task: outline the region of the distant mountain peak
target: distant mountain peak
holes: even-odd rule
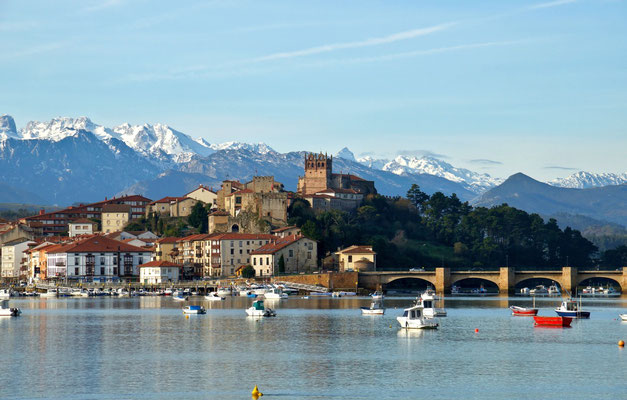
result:
[[[627,183],[627,172],[623,173],[592,173],[584,171],[579,171],[565,178],[560,178],[550,181],[549,184],[560,187],[573,188],[582,188],[580,189],[615,185]]]
[[[354,154],[354,153],[350,151],[347,147],[343,147],[335,156],[335,157],[342,158],[352,161],[356,161]]]
[[[0,139],[10,137],[17,138],[18,134],[14,120],[10,115],[5,114],[0,117]]]

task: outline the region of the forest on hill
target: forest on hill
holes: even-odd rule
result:
[[[599,267],[615,269],[627,264],[627,250],[624,246],[600,253],[594,244],[582,236],[580,232],[569,227],[560,229],[555,219],[544,220],[540,215],[526,212],[504,204],[490,208],[470,206],[467,202],[463,202],[454,194],[448,196],[440,192],[429,195],[423,192],[415,183],[408,191],[406,197],[389,198],[378,195],[367,196],[356,210],[350,213],[334,210],[318,213],[314,212],[305,200],[296,199],[288,211],[289,223],[300,227],[303,234],[319,242],[318,254],[322,257],[352,244],[372,245],[377,254],[378,269],[399,269],[442,266],[465,269],[485,269],[506,266],[524,268],[553,269],[568,265],[580,268]]]

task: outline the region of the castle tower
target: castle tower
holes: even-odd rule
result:
[[[325,190],[331,186],[332,172],[332,156],[328,158],[326,154],[316,154],[310,153],[305,156],[305,176],[299,179],[298,191],[305,195],[314,193]]]

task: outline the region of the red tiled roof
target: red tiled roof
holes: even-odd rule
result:
[[[102,207],[102,211],[103,213],[116,212],[130,212],[131,210],[131,206],[127,204],[107,204]]]
[[[155,243],[163,244],[176,243],[176,242],[181,239],[177,237],[165,237],[155,241]]]
[[[354,245],[356,246],[351,246],[343,250],[338,251],[337,253],[348,254],[377,254],[372,250],[371,246],[360,246]]]
[[[278,228],[271,231],[271,232],[278,233],[288,230],[295,229],[300,229],[296,226],[285,226],[287,227]]]
[[[139,268],[150,267],[182,267],[181,265],[166,261],[150,261],[150,262],[143,264],[139,265]]]
[[[93,221],[85,218],[81,218],[74,220],[68,222],[72,224],[78,223],[83,224],[95,224],[97,223]]]
[[[182,242],[191,241],[202,240],[206,238],[212,236],[208,234],[193,234],[195,235],[191,235],[178,239],[177,242]]]
[[[273,254],[282,249],[304,238],[301,234],[300,236],[293,235],[284,238],[280,238],[275,240],[260,247],[250,253],[251,255],[262,254]]]
[[[226,195],[226,197],[227,197],[240,194],[254,193],[254,191],[250,189],[242,189],[240,190]]]
[[[171,201],[175,201],[183,199],[185,197],[173,197],[167,196],[163,198],[152,202],[148,204],[153,205],[159,203],[168,203],[168,205]]]
[[[186,196],[195,191],[199,189],[204,189],[215,194],[217,193],[201,184],[198,187],[189,192],[184,196]]]
[[[71,244],[62,246],[62,248],[47,252],[52,253],[61,253],[70,252],[74,253],[85,252],[147,252],[147,250],[139,247],[134,246],[102,236],[94,236],[87,239],[81,240]]]

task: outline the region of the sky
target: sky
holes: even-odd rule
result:
[[[609,0],[500,1],[238,1],[150,1],[146,0],[0,1],[0,114],[12,114],[19,129],[32,120],[43,121],[60,116],[87,116],[100,125],[162,123],[215,144],[227,141],[264,142],[280,152],[303,150],[335,153],[345,146],[357,154],[389,159],[401,154],[434,156],[457,166],[503,178],[520,171],[542,181],[566,176],[580,170],[592,172],[627,172],[627,1]]]

